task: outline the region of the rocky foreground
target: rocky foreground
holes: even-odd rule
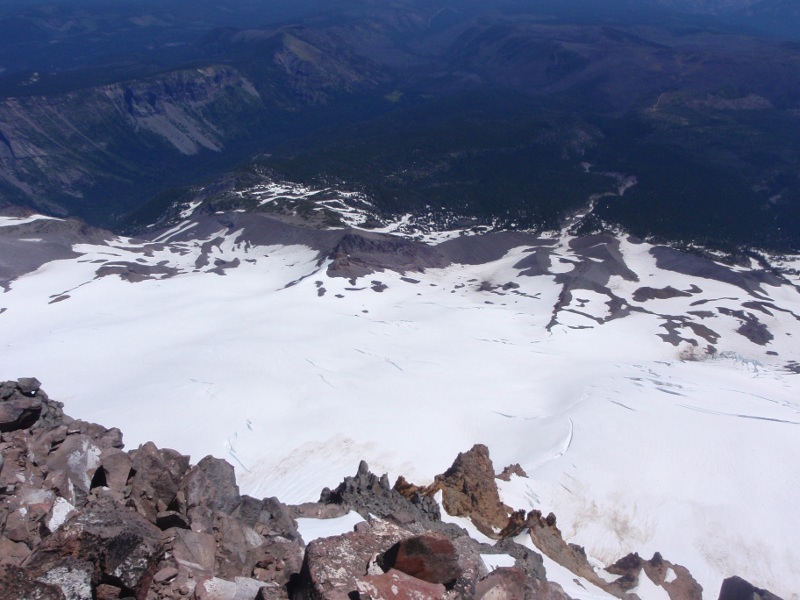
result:
[[[591,566],[582,547],[564,542],[553,514],[518,511],[501,503],[494,477],[526,476],[516,464],[496,475],[486,447],[478,445],[458,456],[451,468],[424,488],[399,478],[392,488],[388,479],[371,473],[364,462],[334,490],[323,489],[319,502],[293,506],[272,498],[259,499],[240,495],[232,465],[208,455],[193,466],[188,456],[149,443],[124,452],[121,431],[65,416],[62,404],[49,399],[34,377],[0,383],[0,598],[42,600],[126,599],[267,600],[291,598],[300,600],[393,599],[569,600],[560,585],[548,580],[541,554],[517,542],[528,534],[534,547],[571,572],[618,598],[648,600],[634,593],[644,577],[674,600],[702,600],[703,590],[686,569],[656,554],[649,561],[631,553],[601,573]],[[295,518],[331,519],[355,510],[366,519],[348,534],[303,541]],[[774,600],[778,597],[735,576],[724,581],[718,600]],[[448,515],[468,517],[481,533],[497,541],[493,545],[476,542],[463,528],[441,521],[438,493]],[[515,565],[489,571],[481,554],[512,556]]]

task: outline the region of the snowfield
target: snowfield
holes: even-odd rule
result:
[[[567,296],[556,278],[592,261],[576,257],[568,235],[552,241],[550,271],[524,277],[516,266],[531,253],[524,245],[484,264],[455,264],[418,273],[379,272],[354,280],[329,277],[317,251],[303,245],[256,245],[240,242],[241,230],[221,231],[198,241],[186,237],[199,228],[187,221],[152,244],[125,239],[76,246],[79,257],[53,261],[13,281],[0,299],[0,378],[37,376],[50,396],[65,403],[68,415],[123,429],[128,449],[148,440],[192,455],[193,462],[210,453],[234,463],[243,493],[295,503],[318,500],[321,488],[334,486],[366,459],[372,471],[426,485],[476,442],[488,445],[497,470],[518,462],[529,476],[499,483],[503,500],[512,507],[554,512],[566,540],[584,546],[590,556],[607,565],[634,550],[647,559],[657,550],[668,560],[686,566],[714,599],[725,576],[738,575],[789,600],[800,600],[800,393],[800,376],[785,368],[800,355],[800,320],[800,295],[793,285],[763,286],[760,301],[736,284],[659,268],[649,245],[619,239],[619,252],[639,281],[613,274],[605,289],[649,310],[618,317],[604,290],[572,289]],[[761,301],[780,308],[750,309],[773,337],[758,344],[740,333],[742,304]],[[687,315],[716,334],[713,344],[684,327],[675,343],[664,340],[666,315]],[[120,261],[152,268],[152,277],[130,282],[114,272],[97,277],[98,268]],[[701,291],[637,302],[631,299],[638,288],[689,290],[695,284]],[[609,597],[597,588],[583,595],[567,577],[568,593],[587,598]],[[665,598],[662,588],[638,589],[643,598]],[[201,251],[203,242],[215,236],[223,241]],[[202,251],[211,259],[198,267]]]

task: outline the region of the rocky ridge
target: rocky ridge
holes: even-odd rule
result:
[[[125,452],[120,431],[65,416],[62,403],[50,400],[35,377],[0,383],[0,596],[7,599],[86,600],[185,598],[199,600],[267,600],[286,598],[301,600],[468,598],[569,600],[560,585],[548,580],[541,552],[579,577],[618,598],[647,600],[633,592],[643,578],[662,588],[671,600],[701,600],[703,591],[687,570],[656,553],[649,561],[631,553],[599,573],[590,563],[582,547],[566,543],[556,525],[556,516],[514,510],[501,502],[494,479],[526,476],[516,464],[497,475],[486,447],[479,444],[458,456],[452,467],[424,488],[400,479],[391,487],[388,477],[372,474],[365,462],[335,489],[323,489],[319,502],[288,506],[276,498],[259,499],[240,494],[232,465],[209,455],[193,466],[188,456],[149,443]],[[366,519],[350,533],[303,541],[296,518],[331,519],[355,510]],[[755,599],[774,600],[778,597],[735,576],[723,582],[719,600]],[[455,524],[442,522],[438,494],[447,513],[468,518],[495,544],[480,543]],[[507,555],[515,565],[488,569],[485,555]]]

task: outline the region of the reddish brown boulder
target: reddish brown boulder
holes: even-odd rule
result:
[[[216,543],[214,575],[223,579],[232,579],[238,576],[250,575],[263,554],[259,550],[264,544],[264,539],[251,528],[234,518],[224,513],[219,512],[214,515],[213,533]]]
[[[119,599],[122,592],[121,588],[112,585],[106,584],[102,584],[96,587],[95,596],[96,600],[115,600]]]
[[[130,479],[130,501],[138,511],[155,524],[158,513],[166,510],[176,497],[181,480],[189,468],[189,458],[169,449],[159,449],[152,442],[148,442],[131,453],[132,462],[131,468],[135,473]]]
[[[129,455],[125,452],[117,448],[112,447],[102,451],[100,457],[100,466],[105,485],[114,490],[118,491],[122,491],[127,484],[132,468],[132,461]]]
[[[452,542],[444,536],[427,533],[402,540],[390,548],[383,556],[380,561],[383,570],[395,569],[413,577],[432,583],[452,586],[461,574],[462,570],[459,564],[457,552]]]
[[[136,513],[116,505],[108,500],[101,500],[90,504],[81,512],[72,517],[54,533],[43,540],[42,544],[32,554],[26,565],[37,577],[44,577],[65,570],[76,570],[65,566],[71,559],[89,564],[91,584],[95,586],[110,579],[117,581],[140,598],[144,597],[164,548],[160,530]]]
[[[24,569],[9,565],[0,566],[0,598],[11,600],[15,599],[36,600],[66,600],[61,589],[53,585],[37,581]]]
[[[369,575],[357,580],[357,589],[359,594],[367,596],[373,600],[440,600],[445,592],[444,585],[426,582],[393,569],[381,575]]]
[[[475,591],[474,600],[481,600],[485,598],[487,600],[524,600],[525,596],[526,575],[524,571],[516,567],[502,567],[494,570],[488,575],[477,582]]]
[[[26,544],[14,542],[4,537],[0,537],[0,566],[7,564],[17,566],[21,565],[25,559],[29,556],[30,550]]]
[[[169,531],[175,536],[171,543],[170,550],[174,559],[180,568],[190,571],[197,577],[209,577],[214,574],[216,545],[215,539],[211,534],[181,529],[174,529]]]
[[[355,531],[347,534],[315,540],[308,544],[302,569],[297,582],[296,597],[317,600],[349,600],[349,594],[357,591],[357,581],[366,575],[368,565],[375,554],[383,552],[402,539],[408,536],[408,532],[385,521],[373,521],[357,525]]]
[[[77,496],[73,499],[67,498],[72,504],[76,504],[79,496],[83,500],[90,492],[92,480],[100,464],[100,455],[102,450],[92,439],[89,435],[78,433],[74,434],[68,434],[63,442],[48,456],[46,464],[47,470],[52,473],[64,473],[74,488]]]
[[[177,498],[181,512],[189,517],[193,526],[197,523],[202,529],[210,529],[212,522],[212,515],[216,510],[230,515],[239,505],[241,500],[233,466],[223,460],[210,456],[206,456],[195,466],[190,469],[180,482]]]

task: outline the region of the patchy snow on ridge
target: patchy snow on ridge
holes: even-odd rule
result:
[[[634,550],[646,558],[659,551],[666,559],[687,567],[714,599],[724,578],[736,574],[789,600],[799,599],[800,480],[795,473],[800,460],[800,378],[785,366],[800,355],[800,293],[789,281],[730,271],[707,273],[691,262],[673,265],[674,255],[622,238],[602,243],[566,236],[518,246],[483,264],[458,263],[421,272],[377,272],[355,280],[327,275],[332,258],[303,244],[256,244],[238,227],[187,221],[151,242],[124,239],[74,245],[75,256],[49,262],[14,280],[0,299],[1,378],[36,376],[72,416],[122,428],[129,449],[147,440],[191,454],[194,462],[211,453],[234,463],[243,493],[295,503],[315,500],[366,459],[372,470],[426,485],[475,443],[487,444],[497,469],[518,462],[529,476],[499,483],[504,501],[513,507],[555,513],[564,537],[607,565]],[[608,597],[563,574],[577,598]]]
[[[57,218],[39,214],[35,214],[27,217],[20,217],[4,216],[0,215],[0,227],[6,227],[23,225],[37,221],[44,220],[58,220]]]

